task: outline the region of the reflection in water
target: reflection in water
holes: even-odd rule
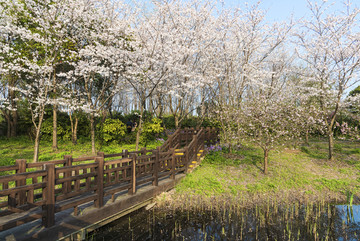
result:
[[[114,222],[100,229],[89,235],[88,240],[202,240],[341,240],[360,240],[360,206],[320,204],[297,205],[272,207],[267,206],[248,209],[232,207],[222,210],[207,210],[201,209],[189,211],[184,210],[170,211],[153,210],[147,211],[143,209],[133,213]]]

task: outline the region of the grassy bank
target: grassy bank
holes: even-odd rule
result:
[[[189,206],[201,204],[212,205],[216,202],[222,205],[233,202],[246,206],[264,203],[323,201],[338,202],[358,202],[360,194],[360,142],[338,141],[335,147],[336,155],[335,161],[327,161],[327,142],[314,142],[309,146],[302,146],[296,149],[281,148],[270,153],[269,174],[263,175],[262,153],[261,149],[250,147],[244,147],[239,150],[230,153],[223,151],[213,152],[207,155],[200,165],[179,184],[171,195],[165,194],[159,197],[159,203],[173,207]]]
[[[53,152],[52,147],[52,142],[46,141],[42,141],[40,144],[40,150],[39,161],[46,161],[62,159],[66,155],[72,155],[74,158],[84,156],[91,156],[91,144],[90,140],[84,139],[79,140],[77,145],[73,145],[69,140],[68,142],[60,141],[58,144],[58,151]],[[0,139],[0,166],[13,165],[16,159],[25,159],[31,162],[33,157],[33,147],[34,143],[27,137],[24,136],[11,139]],[[126,149],[130,151],[135,150],[135,144],[118,144],[114,143],[106,144],[101,145],[98,141],[96,144],[96,150],[99,151],[105,152],[106,154],[119,153]],[[155,148],[158,146],[162,145],[162,141],[155,141],[148,144],[146,148],[151,149]]]

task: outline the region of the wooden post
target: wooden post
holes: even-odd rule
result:
[[[198,142],[197,135],[195,135],[193,136],[194,142],[194,154],[196,158],[197,156]]]
[[[105,156],[104,152],[97,152],[97,156],[104,158],[106,158],[103,156]]]
[[[141,151],[141,155],[146,155],[146,147],[144,148],[142,148]]]
[[[189,160],[189,149],[186,145],[186,147],[184,147],[185,165],[185,173],[188,173],[188,169],[190,161]]]
[[[206,128],[207,135],[206,140],[208,144],[210,142],[211,134],[211,128],[209,127]]]
[[[171,169],[171,179],[175,179],[175,157],[176,159],[175,152],[175,148],[173,148],[172,151],[173,153],[172,154]]]
[[[153,175],[154,179],[152,185],[157,186],[158,186],[158,175],[159,167],[160,151],[160,147],[157,147],[156,149],[155,156],[153,172]]]
[[[187,126],[184,131],[183,137],[181,138],[185,141],[185,145],[188,145],[189,143],[189,129]]]
[[[105,163],[105,156],[104,152],[97,152],[97,156],[101,157],[101,159],[102,157]],[[106,177],[104,173],[105,182],[108,183],[110,182],[110,176],[108,172],[107,172]],[[106,165],[106,168],[105,169],[107,170],[111,169],[110,165]],[[104,183],[103,184],[104,186]]]
[[[128,158],[129,153],[128,150],[123,150],[123,156],[124,158]]]
[[[63,184],[63,192],[64,194],[67,193],[71,192],[71,181],[68,181]],[[66,155],[64,156],[65,162],[65,166],[67,167],[72,166],[73,159],[71,155]],[[70,177],[71,177],[72,173],[69,171],[65,171],[64,176],[65,178]]]
[[[97,181],[96,183],[97,187],[97,191],[96,191],[98,196],[95,203],[95,207],[100,208],[102,207],[104,202],[103,198],[104,194],[103,191],[104,173],[104,158],[102,157],[97,157],[96,156],[95,161],[98,165],[97,170]]]
[[[128,192],[131,196],[132,195],[136,193],[136,164],[137,154],[133,154],[132,156],[131,167],[132,165],[131,170],[131,179],[130,188]]]
[[[45,166],[47,173],[46,177],[46,181],[45,198],[46,198],[45,203],[45,209],[44,211],[45,217],[43,217],[43,225],[47,228],[53,226],[55,223],[55,164],[51,163]]]
[[[128,150],[123,150],[122,158],[128,158]],[[122,178],[125,179],[127,175],[127,170],[125,169],[126,170],[122,170]],[[123,166],[128,166],[128,163],[123,163],[122,166],[125,167]]]
[[[18,174],[27,172],[26,171],[26,160],[24,159],[18,159],[19,160],[16,160],[17,169],[16,173]],[[18,205],[23,205],[27,202],[26,191],[20,191],[18,194]],[[24,177],[24,179],[17,181],[16,182],[16,187],[25,186],[26,184],[26,180]],[[16,205],[16,201],[15,201],[14,205],[15,203],[15,207]]]

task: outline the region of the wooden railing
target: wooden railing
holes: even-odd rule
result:
[[[112,202],[117,194],[124,191],[131,195],[135,193],[138,186],[144,184],[158,185],[159,179],[170,178],[175,179],[175,175],[180,172],[187,173],[190,163],[203,153],[204,145],[217,140],[217,130],[208,128],[199,130],[187,128],[188,129],[178,129],[162,146],[152,150],[143,149],[131,152],[125,150],[121,153],[113,154],[105,154],[99,151],[96,156],[75,158],[69,155],[64,156],[64,159],[37,163],[27,163],[25,159],[17,160],[15,165],[0,167],[0,190],[0,220],[7,220],[0,222],[0,232],[41,218],[44,227],[52,227],[55,223],[55,213],[74,207],[74,215],[78,214],[78,205],[93,201],[95,207],[100,208],[104,205],[104,198],[111,195]]]

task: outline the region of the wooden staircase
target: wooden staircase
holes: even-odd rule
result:
[[[200,165],[206,153],[202,148],[201,151],[200,149],[196,155],[196,158],[193,160],[191,162],[188,166],[187,172],[190,173],[198,166]],[[183,156],[184,154],[183,149],[175,149],[175,155],[178,156]]]

